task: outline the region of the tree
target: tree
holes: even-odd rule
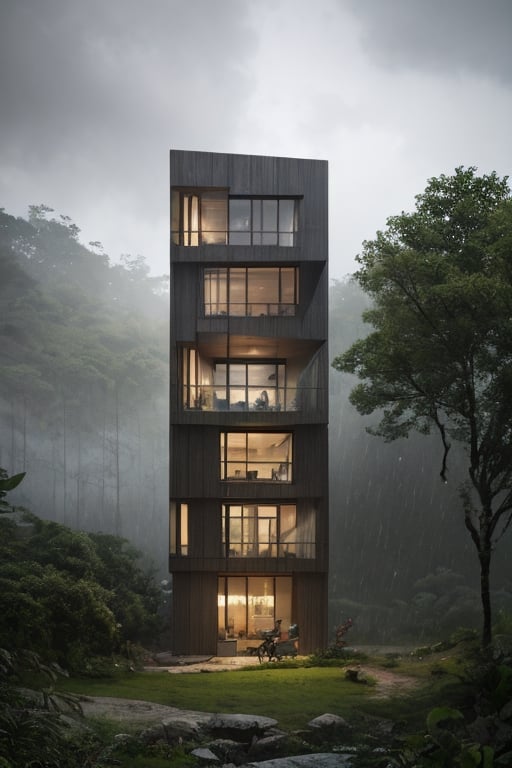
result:
[[[483,613],[482,646],[487,647],[492,640],[490,570],[493,549],[512,522],[512,312],[512,200],[507,178],[500,179],[495,173],[478,177],[475,167],[459,167],[453,175],[430,179],[424,192],[416,197],[416,210],[389,218],[385,232],[378,232],[374,240],[364,242],[355,278],[374,303],[362,316],[374,330],[332,361],[335,369],[356,374],[361,380],[349,397],[361,415],[381,411],[380,423],[369,431],[389,441],[408,436],[412,429],[425,434],[436,430],[442,443],[441,479],[447,481],[449,447],[457,441],[464,449],[467,479],[459,489],[465,524],[478,553],[480,568],[480,590]]]

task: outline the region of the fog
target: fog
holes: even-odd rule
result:
[[[26,478],[9,499],[40,516],[75,528],[122,535],[140,549],[161,580],[168,576],[168,298],[164,282],[149,277],[143,260],[126,258],[123,266],[112,266],[98,248],[80,246],[75,225],[39,209],[29,222],[1,214],[2,248],[0,298],[3,363],[0,391],[0,465],[12,474],[26,470]],[[347,400],[354,378],[330,371],[330,449],[331,561],[330,586],[331,626],[350,616],[356,621],[350,635],[357,640],[392,641],[405,637],[418,639],[468,626],[479,626],[478,558],[464,524],[458,486],[465,473],[462,451],[451,450],[447,484],[440,479],[442,448],[436,437],[415,435],[389,444],[367,433],[366,426],[377,423],[377,416],[362,418]],[[334,282],[330,299],[330,359],[367,331],[360,318],[368,300],[352,282]],[[492,581],[495,609],[512,608],[510,571],[507,561],[510,531],[493,556]]]

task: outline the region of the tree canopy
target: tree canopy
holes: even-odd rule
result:
[[[84,674],[92,657],[124,652],[127,643],[156,641],[163,625],[159,612],[161,593],[150,570],[145,568],[139,552],[125,540],[111,535],[77,532],[57,523],[45,521],[25,511],[15,517],[4,515],[0,519],[0,647],[16,650],[23,649],[39,653],[45,659],[56,661],[68,669]]]
[[[163,574],[168,571],[164,542],[167,474],[168,344],[168,301],[166,277],[151,277],[143,256],[123,256],[120,264],[113,264],[98,242],[83,245],[79,240],[80,229],[66,216],[57,216],[49,207],[31,205],[28,219],[12,216],[0,209],[0,421],[1,430],[0,461],[13,474],[26,470],[26,480],[12,498],[44,517],[89,530],[100,530],[125,536],[159,560]]]
[[[335,369],[355,374],[361,379],[349,397],[362,415],[380,411],[380,422],[372,431],[390,441],[408,435],[412,429],[425,433],[436,429],[443,445],[440,474],[446,482],[449,450],[454,441],[465,446],[467,481],[460,489],[465,524],[476,547],[480,563],[484,646],[491,641],[491,612],[489,582],[491,554],[496,543],[512,521],[512,297],[512,201],[507,178],[501,179],[494,173],[478,176],[475,168],[460,168],[453,175],[430,179],[424,192],[416,197],[416,210],[388,218],[386,230],[364,244],[355,278],[372,300],[372,307],[364,313],[364,320],[374,329],[333,361]]]

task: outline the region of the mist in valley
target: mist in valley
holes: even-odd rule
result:
[[[160,580],[168,577],[168,341],[169,296],[166,277],[152,278],[142,256],[125,256],[120,264],[113,265],[99,243],[81,244],[77,225],[43,206],[33,207],[27,220],[0,213],[0,333],[2,352],[0,367],[0,465],[10,473],[27,472],[24,482],[10,496],[10,501],[46,519],[55,520],[76,529],[121,535],[138,547]],[[348,642],[426,641],[451,633],[461,626],[480,626],[479,571],[475,549],[464,526],[458,487],[464,476],[462,456],[454,447],[450,454],[447,484],[440,477],[442,449],[436,436],[411,435],[408,439],[388,443],[367,433],[366,426],[377,423],[378,416],[362,418],[347,400],[354,378],[330,370],[330,484],[331,524],[330,629],[350,616],[355,622]],[[355,284],[348,280],[333,283],[330,299],[330,358],[341,352],[366,331],[360,316],[368,301]],[[506,554],[511,540],[510,530],[493,555],[492,582],[495,616],[503,609],[512,612],[512,583]]]

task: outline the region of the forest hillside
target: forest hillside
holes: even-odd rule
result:
[[[81,530],[121,535],[146,554],[163,580],[167,576],[168,504],[168,278],[151,276],[143,256],[123,256],[119,264],[112,264],[99,243],[81,244],[78,226],[44,206],[32,206],[26,219],[0,212],[0,465],[10,473],[27,472],[24,483],[11,496],[11,502],[26,507],[41,517]],[[462,465],[453,450],[447,484],[440,479],[441,448],[433,438],[417,435],[390,444],[368,434],[365,426],[378,420],[360,417],[347,399],[355,380],[332,370],[330,382],[331,624],[351,616],[355,621],[353,638],[394,642],[398,637],[431,638],[463,626],[479,626],[478,563],[465,528],[458,492]],[[330,357],[339,354],[366,331],[360,317],[368,299],[350,279],[333,282],[330,293]],[[495,555],[491,582],[497,618],[501,608],[512,613],[512,581],[506,555],[511,539],[510,531]]]

